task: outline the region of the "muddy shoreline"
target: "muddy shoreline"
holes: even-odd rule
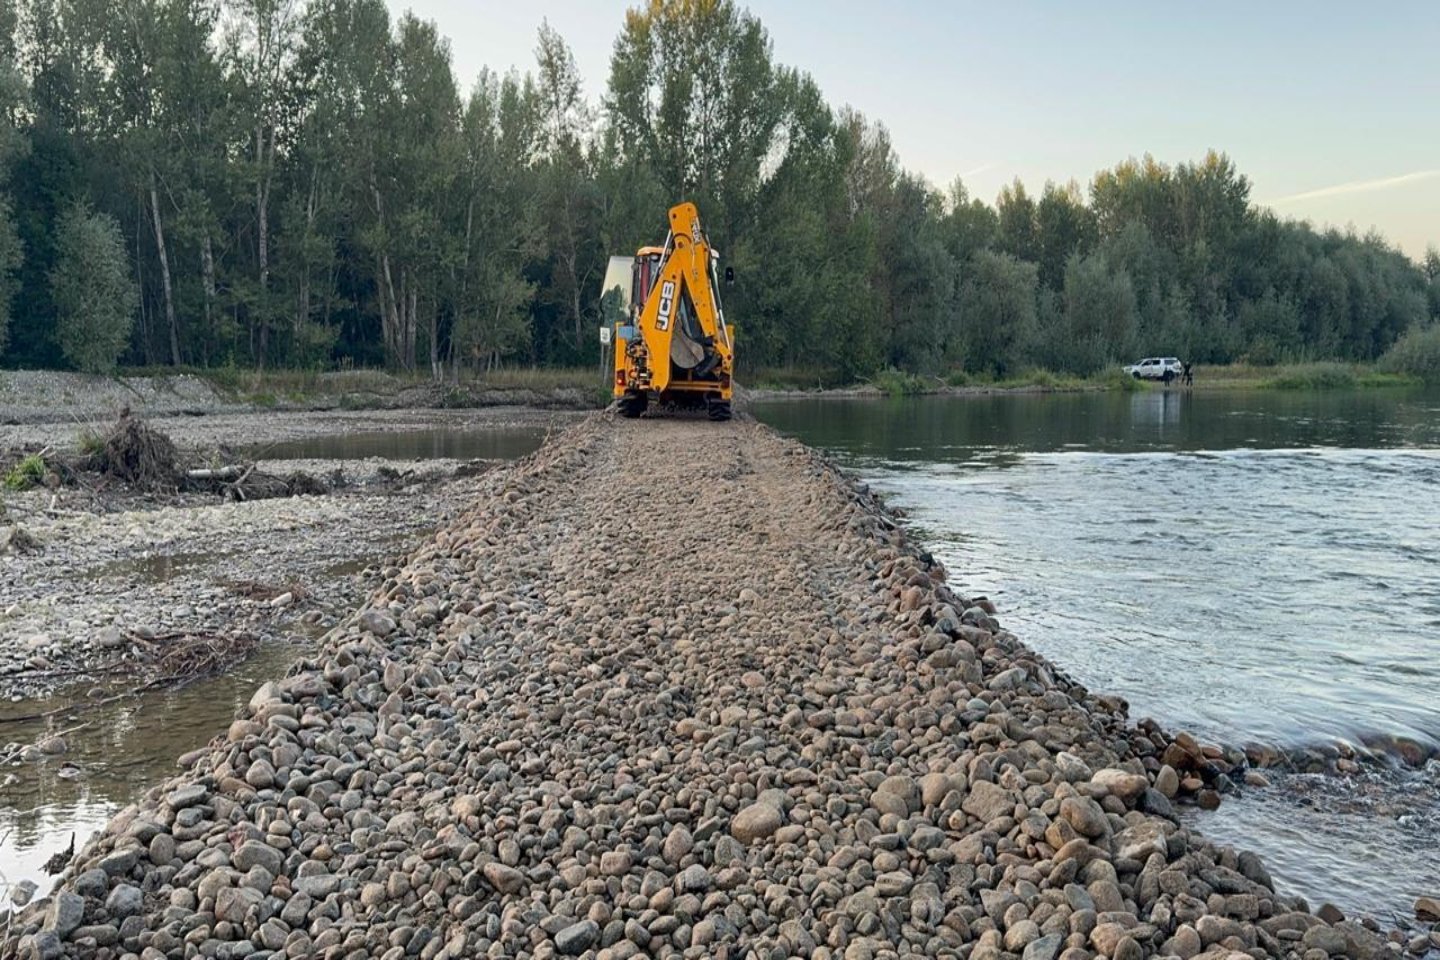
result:
[[[690,424],[590,422],[517,465],[474,478],[473,507],[384,577],[368,606],[341,621],[290,678],[259,690],[242,717],[184,776],[156,787],[75,858],[60,894],[20,914],[4,955],[59,949],[72,956],[182,955],[188,942],[208,956],[416,953],[429,957],[478,955],[712,956],[753,949],[818,956],[1082,957],[1387,955],[1402,949],[1355,922],[1316,917],[1273,888],[1258,859],[1210,844],[1177,819],[1171,805],[1186,794],[1174,767],[1199,748],[1156,729],[1131,727],[1118,700],[1088,693],[1004,631],[984,607],[961,598],[874,499],[811,452],[747,423],[705,432],[707,455],[728,463],[713,485],[689,492],[686,510],[616,515],[610,491],[645,482],[684,490],[698,437]],[[683,568],[684,577],[644,577],[637,572]]]

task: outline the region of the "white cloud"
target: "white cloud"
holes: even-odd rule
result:
[[[1385,190],[1440,177],[1440,169],[1418,171],[1397,176],[1345,183],[1282,197],[1267,201],[1270,206],[1350,194]]]

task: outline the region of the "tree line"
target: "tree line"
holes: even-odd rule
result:
[[[1417,265],[1382,240],[1283,221],[1251,202],[1249,182],[1223,153],[1168,166],[1148,156],[1097,173],[1087,187],[1046,183],[1037,196],[1017,180],[987,204],[958,181],[942,192],[900,164],[884,126],[849,108],[834,109],[805,72],[776,62],[762,22],[730,0],[649,0],[628,12],[614,43],[607,86],[596,102],[587,97],[568,45],[548,24],[539,29],[533,70],[501,74],[484,69],[463,92],[436,25],[406,14],[392,20],[384,0],[8,0],[0,16],[0,363],[98,370],[128,365],[283,367],[379,366],[451,377],[508,364],[573,365],[593,362],[607,306],[599,289],[608,256],[661,240],[669,204],[692,198],[740,282],[726,293],[745,367],[803,366],[853,380],[885,368],[1001,374],[1029,366],[1085,374],[1138,354],[1172,354],[1203,362],[1378,358],[1405,331],[1440,317],[1440,255]]]

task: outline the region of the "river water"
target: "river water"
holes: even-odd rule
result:
[[[1290,750],[1343,741],[1379,756],[1354,777],[1276,774],[1273,788],[1248,791],[1198,819],[1203,833],[1262,853],[1290,890],[1355,911],[1408,914],[1416,896],[1440,893],[1440,760],[1407,767],[1400,756],[1434,755],[1440,744],[1440,393],[1408,390],[1337,392],[1155,392],[772,402],[754,409],[764,421],[830,453],[905,510],[918,535],[945,564],[959,593],[988,595],[999,606],[1001,623],[1092,689],[1125,696],[1132,713],[1227,744],[1263,743]]]

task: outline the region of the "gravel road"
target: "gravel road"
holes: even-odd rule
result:
[[[1089,694],[959,596],[875,501],[809,450],[750,422],[614,421],[596,416],[553,440],[532,457],[477,478],[474,508],[429,540],[287,677],[267,684],[192,769],[152,790],[76,856],[56,893],[17,913],[0,957],[557,957],[1063,958],[1388,956],[1391,947],[1357,922],[1328,923],[1276,891],[1257,857],[1211,846],[1173,817],[1178,772],[1159,760],[1189,745],[1127,723],[1121,700]]]

